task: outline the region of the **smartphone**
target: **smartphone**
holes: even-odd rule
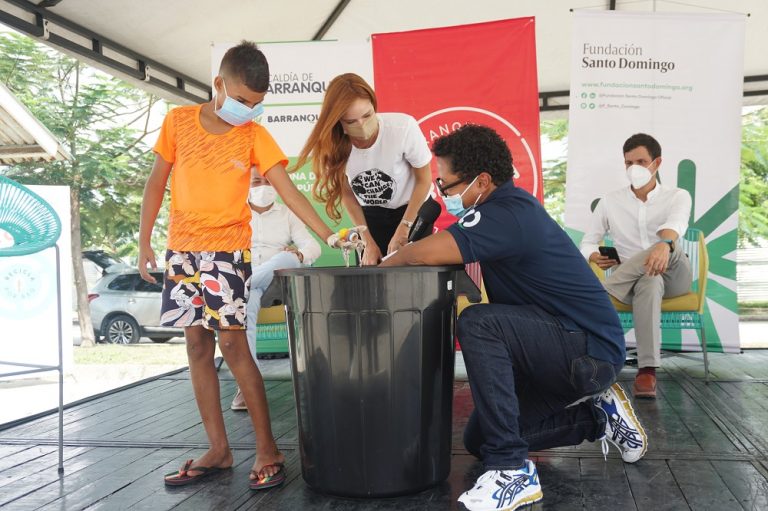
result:
[[[617,263],[621,264],[621,262],[617,251],[615,247],[599,246],[598,248],[601,256],[605,256],[616,261]]]

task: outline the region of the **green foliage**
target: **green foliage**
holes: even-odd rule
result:
[[[768,107],[743,115],[743,122],[741,160],[739,210],[739,235],[738,242],[740,247],[755,246],[768,239],[768,212],[765,207],[768,202]]]
[[[567,166],[566,151],[564,150],[557,158],[545,160],[542,164],[542,169],[544,185],[543,191],[545,208],[551,217],[557,221],[560,225],[564,225],[566,170]],[[541,121],[541,133],[544,141],[567,143],[568,123],[566,119]]]
[[[1,33],[0,38],[0,79],[61,142],[74,157],[74,161],[43,163],[28,163],[11,166],[5,173],[25,184],[67,185],[71,187],[75,204],[79,202],[81,238],[83,247],[103,248],[122,255],[135,250],[143,185],[152,166],[153,156],[144,139],[150,132],[147,121],[152,108],[160,100],[137,88],[86,66],[74,59],[40,44],[29,38],[11,33]]]

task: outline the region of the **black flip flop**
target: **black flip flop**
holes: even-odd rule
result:
[[[191,459],[186,461],[184,465],[179,471],[166,474],[164,477],[165,484],[169,486],[182,486],[195,483],[204,478],[220,472],[229,468],[194,466],[196,467],[191,466],[194,460]],[[199,474],[193,475],[189,475],[190,471],[200,472]]]

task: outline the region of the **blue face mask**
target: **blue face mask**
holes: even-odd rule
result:
[[[234,126],[240,126],[252,121],[263,114],[264,110],[263,104],[260,103],[251,108],[227,96],[226,85],[222,79],[225,97],[223,104],[219,110],[214,110],[215,114],[228,123]]]
[[[463,217],[470,208],[465,208],[463,204],[462,198],[468,189],[469,190],[476,180],[477,176],[461,194],[450,195],[442,198],[447,212],[459,218]],[[478,196],[473,206],[476,205],[481,196]]]

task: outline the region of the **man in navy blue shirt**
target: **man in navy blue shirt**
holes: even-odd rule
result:
[[[448,211],[460,219],[446,230],[406,246],[385,261],[383,265],[441,265],[479,262],[490,304],[478,304],[464,310],[457,322],[457,333],[467,368],[475,408],[465,429],[464,442],[468,451],[482,460],[486,471],[459,499],[468,510],[515,509],[543,498],[534,463],[528,459],[528,452],[598,440],[603,440],[603,453],[607,453],[606,439],[616,446],[625,462],[639,461],[647,449],[647,438],[623,389],[615,381],[625,359],[624,333],[606,292],[572,241],[532,195],[512,184],[512,157],[504,140],[493,129],[476,125],[467,125],[433,142],[439,176],[436,183]]]

